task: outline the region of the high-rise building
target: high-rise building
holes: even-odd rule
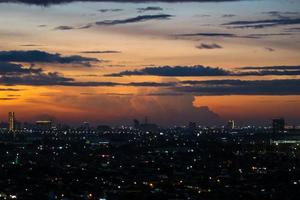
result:
[[[235,121],[233,120],[229,120],[227,124],[227,129],[231,130],[235,128]]]
[[[15,123],[16,125],[15,118],[15,113],[13,112],[9,112],[8,115],[9,129],[9,131],[14,131],[15,129]]]
[[[282,118],[278,118],[280,119],[273,119],[273,124],[272,122],[273,129],[273,133],[284,133],[285,127],[285,120]]]

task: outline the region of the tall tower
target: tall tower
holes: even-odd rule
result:
[[[15,129],[15,116],[14,112],[9,112],[8,115],[9,129],[9,131],[14,131]]]
[[[227,124],[227,129],[231,130],[235,129],[235,121],[233,120],[229,120]]]

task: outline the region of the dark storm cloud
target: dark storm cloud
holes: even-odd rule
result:
[[[180,86],[172,89],[178,92],[191,93],[198,95],[300,95],[300,79],[286,79],[284,80],[256,80],[252,81],[236,80],[221,80],[199,81],[184,81],[180,83],[187,85],[185,86]]]
[[[200,45],[196,46],[196,48],[201,49],[219,49],[224,48],[218,44],[215,43],[211,44],[201,43]]]
[[[83,51],[78,53],[91,54],[110,54],[121,53],[121,51],[110,50],[107,50],[103,51]]]
[[[114,25],[124,24],[135,23],[148,21],[155,20],[167,20],[174,16],[166,14],[165,14],[159,14],[155,15],[142,15],[135,17],[123,19],[115,20],[107,20],[101,21],[94,23],[97,25],[103,25],[107,26]]]
[[[105,76],[117,76],[115,77],[121,76],[142,75],[163,76],[224,76],[228,75],[229,72],[225,71],[225,70],[220,68],[216,68],[206,67],[200,65],[198,66],[191,66],[193,67],[185,66],[171,66],[153,67],[149,67],[138,70],[130,71],[123,71],[119,73],[109,74]]]
[[[149,7],[141,8],[137,8],[137,11],[141,13],[143,12],[152,11],[162,11],[163,9],[163,8],[156,6],[147,6]]]
[[[19,64],[10,63],[6,62],[0,62],[0,75],[7,74],[26,74],[37,73],[41,72],[41,69],[36,69],[31,67],[27,68],[26,68]]]
[[[110,74],[104,75],[114,77],[131,76],[168,76],[172,77],[177,76],[177,77],[200,76],[272,76],[270,75],[278,76],[300,75],[300,71],[299,67],[295,66],[295,67],[288,66],[287,65],[285,69],[284,66],[276,67],[277,66],[265,67],[261,67],[256,69],[255,71],[251,70],[251,67],[239,68],[241,71],[231,71],[221,68],[209,67],[208,65],[207,67],[200,65],[194,66],[171,66],[151,67],[147,67],[142,69],[129,71],[128,70],[117,73]],[[252,71],[243,71],[247,69]]]
[[[249,21],[233,21],[228,23],[222,24],[232,28],[262,28],[278,26],[283,25],[299,25],[300,23],[300,18],[290,18],[286,17],[288,18],[270,19],[257,20]]]
[[[70,64],[81,64],[86,66],[90,66],[90,62],[99,62],[99,60],[95,58],[83,57],[78,55],[64,56],[60,55],[62,54],[54,53],[50,53],[42,51],[37,50],[21,51],[14,50],[12,51],[0,51],[0,62],[16,62],[37,63],[49,63]]]

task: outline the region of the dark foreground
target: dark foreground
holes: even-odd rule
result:
[[[257,135],[235,135],[227,133],[215,134],[192,134],[182,133],[178,130],[169,130],[162,133],[148,133],[135,130],[119,130],[114,132],[88,133],[54,132],[45,134],[37,133],[24,133],[13,137],[8,133],[1,133],[0,156],[0,199],[90,199],[113,200],[126,199],[135,200],[151,199],[155,200],[178,199],[203,199],[207,200],[238,199],[246,200],[291,199],[298,199],[300,195],[300,145],[293,142],[289,144],[269,143],[269,134],[263,133]]]

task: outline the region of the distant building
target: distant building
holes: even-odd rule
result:
[[[227,129],[231,130],[235,129],[235,121],[233,120],[229,120],[227,124]]]
[[[86,122],[83,122],[82,130],[90,130],[90,126],[89,122],[85,121]]]
[[[282,118],[278,118],[280,119],[273,119],[272,123],[273,129],[273,133],[284,133],[285,129],[285,120]]]
[[[134,126],[135,129],[139,129],[140,125],[140,124],[139,120],[135,119],[133,120]]]
[[[140,123],[139,121],[135,119],[134,122],[134,128],[146,131],[155,131],[159,128],[158,127],[157,125],[153,123],[149,123],[148,120],[147,116],[146,118],[145,116],[145,121],[144,123]]]
[[[8,129],[9,128],[9,124],[5,122],[1,122],[0,125],[0,129]]]
[[[40,130],[50,130],[52,127],[52,121],[48,120],[39,120],[41,121],[36,121],[36,128]]]
[[[15,117],[15,113],[13,112],[9,112],[8,115],[9,130],[10,131],[14,131],[15,129],[16,122]]]
[[[196,131],[197,127],[196,123],[194,122],[190,122],[189,121],[188,130],[190,133],[194,133]]]

